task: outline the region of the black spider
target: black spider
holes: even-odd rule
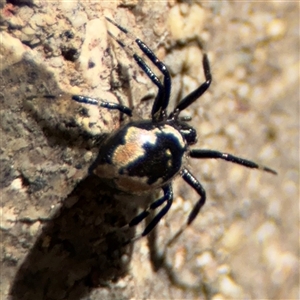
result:
[[[94,173],[116,189],[127,193],[138,194],[159,188],[163,189],[163,196],[154,202],[145,210],[133,219],[127,226],[135,226],[148,216],[150,212],[165,203],[163,207],[146,227],[139,237],[147,235],[157,224],[170,208],[173,200],[172,181],[178,173],[200,196],[200,198],[196,203],[189,215],[186,226],[190,225],[196,217],[206,200],[206,192],[200,183],[185,166],[185,161],[187,157],[202,159],[223,159],[250,168],[261,169],[273,174],[278,174],[274,170],[257,164],[251,161],[218,151],[206,149],[190,149],[190,145],[196,144],[196,130],[186,123],[183,118],[179,117],[180,112],[197,100],[210,86],[212,79],[207,54],[203,58],[203,67],[206,80],[194,91],[181,100],[171,113],[167,113],[171,89],[171,79],[168,69],[140,39],[136,38],[135,41],[141,50],[162,73],[164,77],[162,83],[141,57],[134,53],[133,57],[139,66],[159,89],[152,108],[151,119],[138,121],[133,120],[126,123],[110,135],[101,147],[98,157],[90,168],[90,172]],[[128,107],[84,96],[75,95],[71,98],[78,102],[95,105],[109,109],[115,109],[131,117],[133,111]],[[126,34],[130,34],[127,30],[108,18],[106,19]],[[120,46],[125,47],[123,43],[116,39]]]

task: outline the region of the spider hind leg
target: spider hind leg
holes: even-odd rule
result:
[[[132,219],[129,223],[122,228],[123,229],[130,227],[136,226],[137,225],[147,217],[150,213],[150,211],[155,209],[162,205],[162,204],[166,202],[166,204],[149,223],[141,234],[137,235],[131,239],[126,242],[125,244],[127,244],[137,240],[140,238],[145,236],[149,234],[163,217],[164,217],[169,210],[172,204],[173,200],[173,193],[171,184],[168,184],[162,187],[164,194],[162,197],[152,203],[148,208],[143,211],[138,215]]]
[[[201,210],[201,209],[204,205],[206,201],[206,193],[200,182],[192,175],[188,169],[184,168],[181,172],[181,176],[184,180],[187,183],[199,194],[200,198],[196,203],[193,208],[188,217],[187,221],[177,232],[171,239],[167,244],[167,247],[170,247],[180,236],[183,232],[195,219]]]

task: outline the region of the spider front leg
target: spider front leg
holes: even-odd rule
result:
[[[158,88],[158,93],[155,99],[152,109],[151,115],[153,120],[158,121],[164,120],[166,116],[166,112],[169,102],[171,90],[171,77],[169,72],[165,64],[158,59],[154,53],[143,41],[138,38],[134,37],[128,30],[116,23],[111,19],[106,17],[107,20],[136,42],[140,49],[161,72],[164,76],[163,85],[160,81],[150,68],[140,56],[135,53],[131,54],[139,66],[146,74],[149,78]],[[110,34],[118,43],[123,49],[126,45],[119,40],[110,33]]]
[[[153,105],[152,112],[152,118],[155,118],[156,114],[160,115],[156,118],[159,120],[164,118],[169,102],[171,90],[171,77],[169,72],[167,68],[164,63],[159,60],[153,52],[144,42],[139,39],[136,39],[136,42],[140,48],[144,53],[159,70],[161,71],[164,76],[163,91],[163,96],[157,97]]]
[[[72,96],[72,100],[73,100],[80,103],[95,105],[101,107],[114,110],[117,110],[129,116],[130,118],[132,115],[132,111],[131,109],[127,107],[116,103],[108,102],[89,97],[78,95],[74,95]]]
[[[241,165],[250,168],[258,169],[277,175],[277,172],[267,167],[263,166],[251,161],[238,157],[232,155],[227,153],[223,153],[218,151],[212,150],[198,149],[194,149],[196,150],[190,150],[189,154],[191,158],[210,159],[221,159]]]
[[[150,233],[158,223],[166,214],[169,210],[172,204],[173,200],[173,193],[171,184],[169,184],[162,187],[164,193],[163,197],[160,198],[154,202],[145,210],[135,217],[126,225],[121,229],[123,229],[127,227],[131,227],[135,226],[141,222],[143,220],[150,214],[150,210],[154,210],[165,202],[167,202],[166,204],[150,222],[141,234],[136,236],[124,244],[127,244],[136,240]]]
[[[151,61],[161,72],[164,76],[164,84],[165,90],[164,88],[165,95],[165,99],[163,99],[167,102],[162,105],[163,109],[167,108],[171,90],[171,77],[169,72],[165,64],[157,58],[153,51],[141,40],[139,38],[135,38],[128,30],[116,23],[112,20],[110,18],[106,17],[107,20],[118,28],[123,32],[130,35],[132,39],[134,39],[136,43],[143,52]]]
[[[180,101],[173,111],[170,115],[169,118],[177,117],[181,111],[188,107],[190,105],[200,97],[204,94],[209,87],[211,83],[212,79],[209,62],[208,58],[206,54],[204,54],[203,59],[203,65],[204,73],[206,81],[200,85],[197,89],[192,92]]]

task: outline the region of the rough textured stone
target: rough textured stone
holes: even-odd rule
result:
[[[44,2],[22,0],[1,5],[1,31],[0,156],[2,278],[0,290],[3,299],[228,299],[238,298],[259,299],[297,299],[299,278],[298,268],[299,132],[299,7],[293,2],[248,3],[185,1],[152,2],[148,1]],[[258,171],[249,170],[225,162],[196,160],[190,161],[189,168],[207,190],[207,204],[190,228],[186,229],[176,242],[167,247],[169,241],[185,221],[198,196],[179,178],[174,181],[174,205],[152,235],[123,248],[122,242],[135,234],[135,230],[121,231],[116,230],[128,222],[146,202],[156,197],[157,193],[139,197],[119,194],[106,188],[96,177],[87,176],[88,168],[95,158],[103,137],[120,125],[119,113],[79,104],[70,99],[69,93],[82,94],[134,106],[138,115],[148,117],[152,101],[140,102],[142,98],[155,96],[156,89],[126,53],[107,34],[105,16],[110,17],[146,42],[170,67],[174,80],[171,107],[204,80],[201,62],[203,52],[208,52],[214,81],[207,94],[186,110],[185,114],[193,117],[192,123],[198,131],[199,141],[195,147],[221,150],[268,165],[280,172],[277,177]],[[132,49],[139,51],[122,33],[112,31]],[[56,95],[56,98],[42,98],[46,94]]]

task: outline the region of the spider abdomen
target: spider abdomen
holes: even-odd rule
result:
[[[91,168],[91,171],[105,180],[119,190],[132,193],[139,193],[160,187],[169,181],[178,174],[182,167],[186,148],[186,142],[179,130],[167,123],[154,123],[150,120],[127,123],[110,136],[105,142],[100,151],[97,159]]]

